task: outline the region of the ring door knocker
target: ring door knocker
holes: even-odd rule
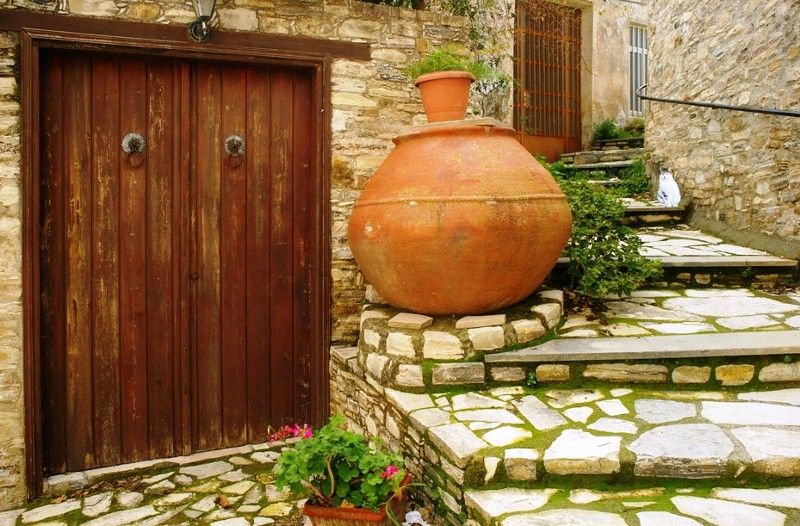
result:
[[[142,135],[138,133],[132,132],[125,135],[122,141],[122,151],[127,154],[127,160],[131,167],[137,168],[142,165],[144,159],[143,155],[146,145],[146,141]]]
[[[224,142],[225,149],[228,155],[228,164],[233,168],[240,166],[242,162],[245,149],[245,141],[240,135],[229,135]]]

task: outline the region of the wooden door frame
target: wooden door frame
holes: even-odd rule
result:
[[[188,38],[185,27],[101,19],[86,17],[42,14],[23,10],[0,9],[0,31],[18,31],[20,35],[20,64],[22,128],[22,238],[23,260],[22,277],[26,480],[29,499],[41,495],[43,487],[41,393],[39,226],[40,210],[39,192],[40,176],[40,49],[72,49],[124,55],[164,56],[180,59],[213,60],[230,63],[267,64],[298,67],[312,70],[315,99],[312,103],[312,114],[318,113],[316,145],[319,197],[314,207],[322,237],[321,246],[330,248],[330,221],[331,111],[330,90],[332,57],[340,57],[358,60],[370,60],[370,46],[366,44],[252,33],[240,33],[215,30],[207,43],[195,43]],[[321,255],[321,275],[317,277],[316,303],[320,306],[319,335],[323,379],[328,377],[330,330],[330,285],[331,254],[328,248]],[[326,412],[329,405],[329,389],[323,389],[321,402]]]

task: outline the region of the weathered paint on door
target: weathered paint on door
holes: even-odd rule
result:
[[[311,70],[274,67],[53,52],[43,56],[41,126],[41,324],[43,449],[45,473],[59,473],[265,440],[268,426],[295,421],[319,422],[326,414],[322,323],[328,307],[312,291],[320,283],[324,250],[315,111],[317,107]],[[127,154],[122,149],[123,136],[137,132],[147,140],[143,154]],[[244,152],[229,151],[224,144],[231,135],[243,138]]]

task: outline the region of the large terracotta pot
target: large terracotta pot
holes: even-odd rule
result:
[[[470,86],[476,80],[473,75],[465,71],[442,71],[421,75],[416,79],[415,84],[419,90],[425,112],[429,123],[464,119],[468,107]]]
[[[349,226],[349,238],[352,251],[366,278],[389,303],[401,309],[435,315],[491,312],[524,299],[540,285],[555,264],[565,245],[571,231],[571,214],[565,197],[552,177],[514,138],[514,130],[490,119],[424,125],[394,140],[396,147],[368,182],[354,207]]]
[[[388,516],[385,505],[377,512],[361,508],[349,507],[351,508],[342,507],[334,508],[314,505],[306,502],[303,509],[303,514],[309,517],[313,526],[391,526],[391,522]],[[402,521],[407,507],[407,500],[406,493],[412,478],[408,472],[401,483],[400,493],[392,498],[388,504],[395,519]]]

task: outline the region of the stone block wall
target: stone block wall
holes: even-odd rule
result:
[[[659,166],[671,167],[682,190],[694,206],[693,221],[699,225],[750,245],[792,257],[800,256],[800,158],[799,152],[800,119],[650,102],[646,134],[650,173],[655,173]],[[725,104],[794,109],[800,108],[800,4],[793,0],[695,2],[690,0],[671,0],[650,11],[651,44],[649,94],[661,97],[717,102]]]
[[[372,60],[364,62],[336,59],[332,68],[332,337],[334,341],[355,341],[358,333],[359,309],[364,296],[364,284],[346,241],[347,223],[352,206],[369,177],[392,148],[391,140],[407,125],[425,122],[418,93],[401,71],[406,62],[418,57],[418,51],[450,41],[467,42],[467,20],[439,13],[393,8],[350,0],[220,0],[213,26],[224,29],[324,38],[371,43]],[[24,500],[24,425],[21,282],[21,240],[20,117],[17,33],[0,33],[0,247],[0,367],[0,511]],[[52,12],[56,7],[63,16],[71,14],[157,23],[184,25],[195,18],[191,1],[83,0],[33,2],[26,0],[0,0],[0,9],[28,9]]]

